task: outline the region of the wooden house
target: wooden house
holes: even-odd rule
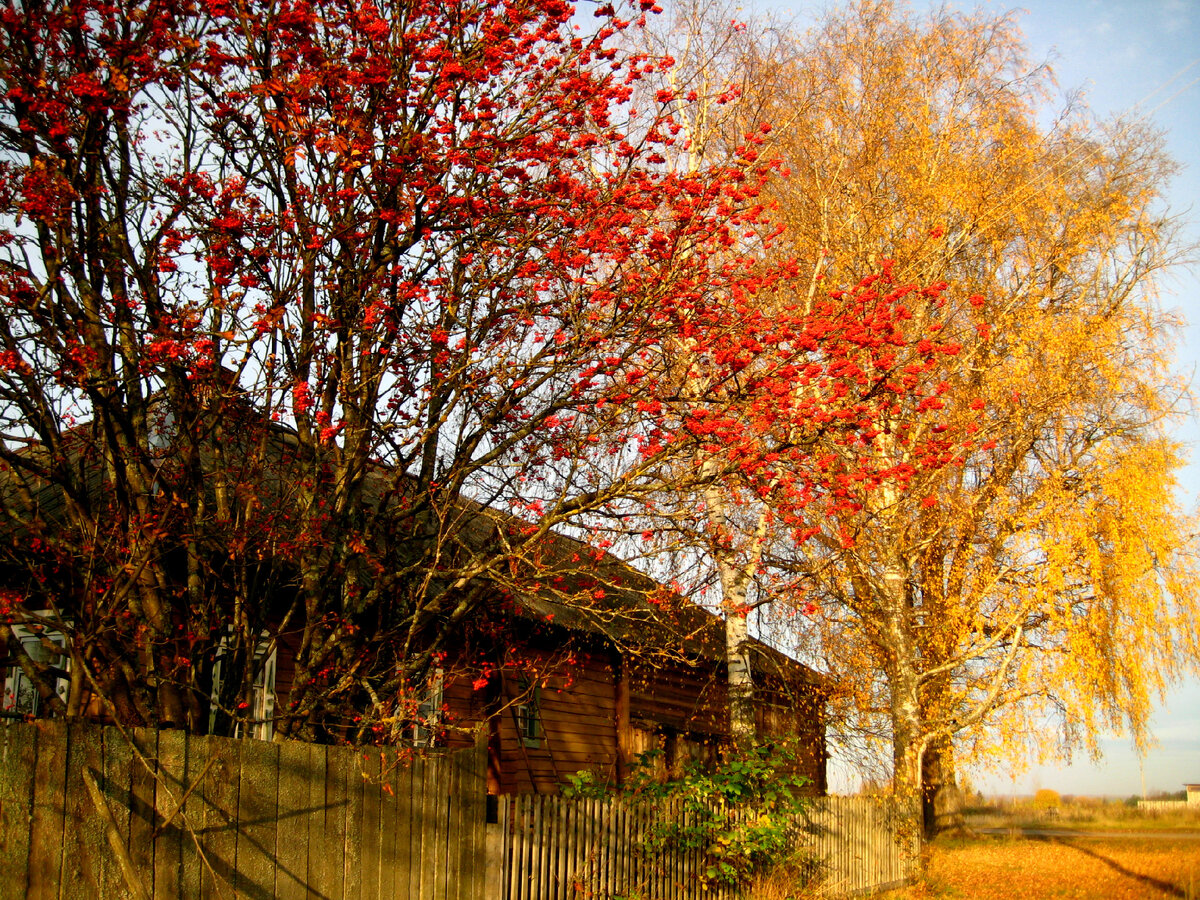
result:
[[[613,557],[560,535],[553,538],[550,559],[523,591],[500,590],[440,654],[424,690],[385,739],[424,745],[464,746],[485,731],[489,750],[489,792],[551,792],[580,770],[591,770],[602,782],[621,783],[642,754],[652,751],[653,763],[662,774],[679,771],[689,760],[714,759],[728,741],[724,628],[720,618],[674,594]],[[754,643],[753,661],[759,734],[772,738],[795,737],[800,742],[800,765],[818,793],[826,790],[822,681],[813,671],[762,643]],[[39,698],[15,661],[18,653],[58,668],[57,694],[88,690],[85,679],[72,676],[68,658],[48,659],[64,641],[53,633],[48,612],[40,624],[34,619],[8,626],[0,714],[20,716],[41,714]],[[274,719],[288,704],[299,632],[274,625],[253,661],[253,701],[233,725],[240,736],[272,740]],[[179,724],[192,730],[229,733],[229,723],[215,720],[225,664],[222,643],[205,661],[201,692],[212,696],[198,714]],[[512,523],[512,517],[463,502],[469,517],[479,523],[469,541],[489,541],[500,523]],[[57,521],[62,491],[48,487],[36,490],[36,499],[46,523]],[[345,723],[326,723],[325,740],[354,740]],[[284,459],[289,445],[285,428],[271,432]],[[104,719],[102,705],[80,699],[87,716]],[[279,485],[269,485],[263,496],[283,495]],[[596,579],[597,586],[579,584],[582,572]],[[580,554],[593,555],[580,566]]]
[[[600,782],[620,784],[642,757],[661,774],[677,774],[689,761],[714,761],[729,741],[722,622],[718,617],[683,600],[655,605],[644,599],[650,594],[628,592],[619,605],[580,607],[545,597],[526,597],[499,603],[464,633],[462,643],[441,659],[429,680],[428,693],[397,738],[421,746],[467,747],[485,730],[489,752],[488,793],[550,793],[580,771],[591,771]],[[823,680],[816,673],[763,643],[753,646],[757,727],[762,738],[795,738],[801,770],[818,794],[826,790],[826,756],[823,711]],[[258,660],[254,703],[243,736],[271,740],[273,712],[286,704],[293,671],[291,641],[287,634],[279,636],[269,657]],[[23,690],[20,670],[11,664],[5,673],[3,707],[8,714],[37,713],[36,697]],[[99,705],[90,712],[103,719]]]
[[[659,775],[676,775],[691,761],[713,762],[730,746],[723,623],[719,617],[681,598],[660,594],[652,604],[644,576],[639,590],[630,590],[608,605],[579,607],[544,597],[523,597],[503,606],[482,639],[504,644],[506,661],[480,672],[478,663],[460,666],[448,656],[436,678],[434,739],[451,747],[467,745],[477,729],[486,728],[489,751],[489,793],[552,793],[572,775],[589,770],[598,781],[620,785],[636,764],[650,765]],[[795,740],[798,765],[817,794],[827,790],[824,712],[825,680],[815,672],[760,641],[752,643],[757,731],[762,740]],[[473,643],[481,639],[473,634],[464,640],[463,655],[478,660]]]

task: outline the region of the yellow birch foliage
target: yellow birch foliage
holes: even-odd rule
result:
[[[960,756],[1067,750],[1107,729],[1129,728],[1140,741],[1153,700],[1168,682],[1196,666],[1198,607],[1192,519],[1178,507],[1174,477],[1183,457],[1166,430],[1185,391],[1169,374],[1168,320],[1156,303],[1156,278],[1173,259],[1172,223],[1163,213],[1162,192],[1172,169],[1157,136],[1135,122],[1095,123],[1080,109],[1047,118],[1050,72],[1029,64],[1013,18],[940,12],[922,20],[885,2],[865,2],[830,17],[802,39],[773,119],[775,148],[788,172],[774,186],[788,246],[810,271],[813,298],[888,259],[899,282],[950,282],[944,300],[911,295],[912,322],[962,346],[951,366],[914,366],[896,376],[937,381],[943,409],[906,409],[873,442],[870,452],[904,472],[892,487],[862,492],[855,510],[810,507],[803,526],[820,530],[814,539],[783,551],[797,597],[820,607],[798,627],[808,651],[826,656],[860,725],[888,715],[897,763],[919,769],[923,753],[952,739]],[[940,433],[954,435],[939,466],[913,457],[911,450]],[[1050,724],[1063,740],[1046,741]]]

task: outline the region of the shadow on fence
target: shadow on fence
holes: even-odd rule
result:
[[[394,752],[189,735],[179,731],[134,730],[131,745],[117,729],[43,721],[0,727],[0,900],[84,897],[93,900],[131,896],[194,898],[283,898],[473,900],[484,895],[485,756],[476,750],[406,759]],[[123,848],[130,864],[127,870],[117,848]],[[99,792],[89,794],[89,775]]]
[[[696,876],[704,862],[700,851],[650,859],[642,851],[647,830],[657,816],[673,814],[668,805],[642,806],[619,800],[569,800],[555,796],[501,797],[498,822],[486,824],[486,748],[416,756],[402,751],[266,742],[137,729],[126,738],[114,727],[41,721],[0,725],[0,899],[231,898],[302,900],[599,900],[636,894],[648,900],[732,900],[732,891],[704,890]],[[899,841],[895,806],[862,799],[824,798],[815,802],[797,838],[831,891],[861,893],[904,881],[913,873],[917,844]]]

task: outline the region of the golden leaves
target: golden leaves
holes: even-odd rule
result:
[[[879,493],[858,511],[832,510],[826,536],[801,549],[844,615],[828,618],[824,644],[833,670],[857,672],[858,709],[874,712],[887,691],[892,714],[903,706],[896,684],[918,682],[924,733],[1044,752],[1047,721],[1088,734],[1123,723],[1140,736],[1155,691],[1200,659],[1194,622],[1200,602],[1190,544],[1196,523],[1173,502],[1172,477],[1182,458],[1164,433],[1174,403],[1187,392],[1170,378],[1163,317],[1154,303],[1155,279],[1172,258],[1170,229],[1156,204],[1170,167],[1154,134],[1120,123],[1101,125],[1074,111],[1043,125],[1048,73],[1029,62],[1013,19],[940,12],[923,19],[887,2],[862,2],[830,16],[799,48],[771,139],[791,174],[770,185],[788,228],[782,239],[821,276],[822,291],[890,259],[900,281],[949,281],[944,297],[910,297],[911,323],[963,348],[921,375],[944,406],[935,425],[917,408],[899,409],[871,449],[901,465],[908,443],[888,436],[931,428],[965,436],[956,464],[919,470],[902,496]],[[853,547],[835,542],[841,533],[855,534]],[[1180,632],[1180,644],[1155,638]],[[905,589],[887,594],[888,578]]]
[[[957,845],[934,845],[928,862],[926,884],[885,895],[893,900],[931,900],[944,897],[969,897],[975,900],[1009,900],[1056,897],[1074,900],[1151,900],[1182,897],[1200,874],[1200,841],[1147,838],[1100,839],[1083,835],[1036,840],[1001,837],[979,839]]]

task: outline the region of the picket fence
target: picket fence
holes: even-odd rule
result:
[[[716,881],[704,886],[699,876],[709,866],[702,848],[660,855],[643,852],[657,822],[678,820],[683,810],[669,802],[641,803],[623,800],[571,799],[550,795],[506,797],[500,807],[501,863],[502,882],[493,887],[492,900],[574,900],[578,898],[642,897],[657,900],[734,900],[736,892]],[[916,873],[920,847],[916,833],[903,837],[905,819],[898,804],[869,798],[818,797],[793,827],[798,855],[809,860],[809,876],[819,880],[829,895],[865,894],[908,883]]]
[[[704,890],[696,876],[704,862],[698,852],[654,858],[642,852],[655,817],[678,813],[662,804],[653,807],[615,800],[570,800],[556,796],[500,797],[495,822],[487,825],[486,748],[416,756],[401,751],[262,742],[137,729],[127,734],[93,725],[42,721],[0,725],[0,900],[54,900],[280,898],[287,900],[600,900],[635,895],[651,900],[733,900],[730,890]],[[797,824],[797,842],[813,858],[830,893],[866,893],[910,878],[918,854],[916,841],[898,841],[895,807],[863,799],[823,798]]]
[[[1172,813],[1191,810],[1200,813],[1200,803],[1186,800],[1137,800],[1137,806],[1140,811],[1152,813]]]

